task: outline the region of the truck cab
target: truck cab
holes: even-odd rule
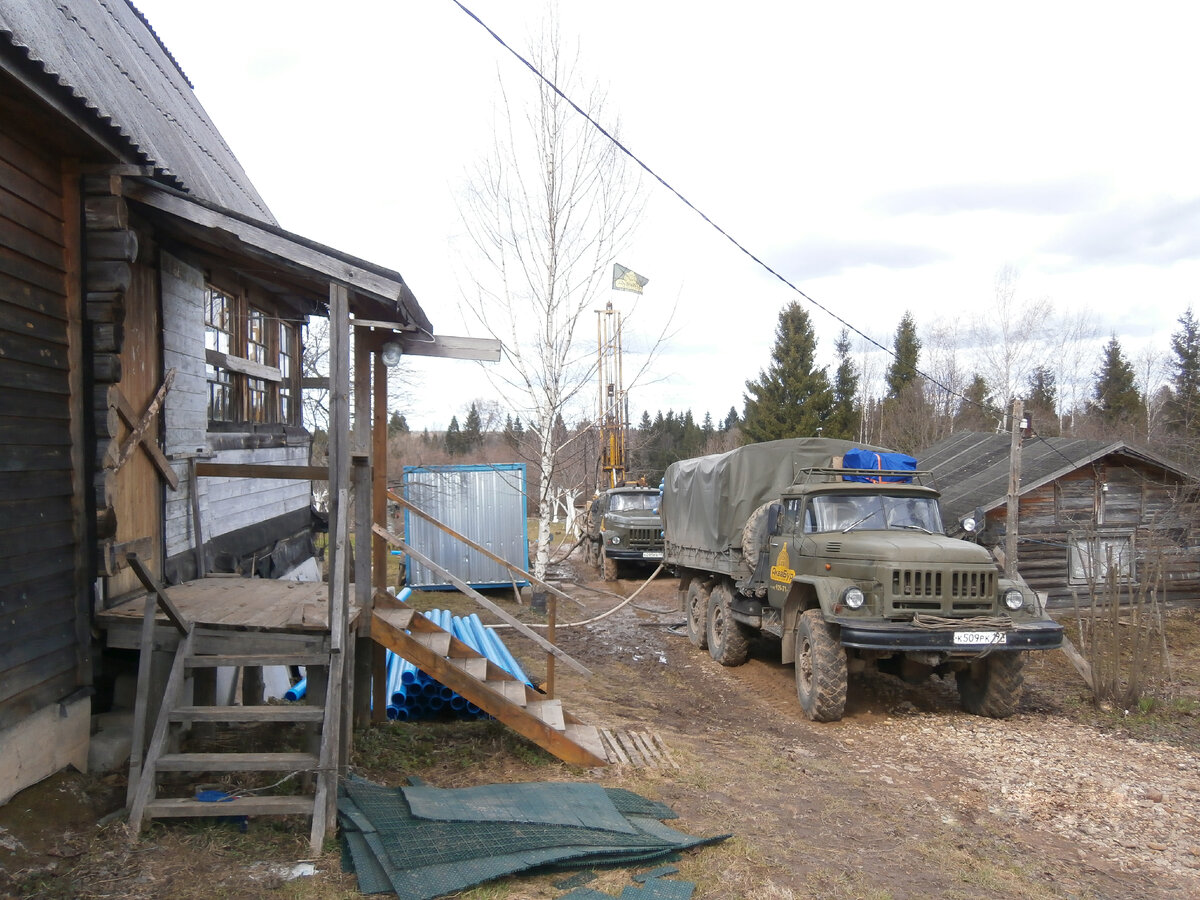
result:
[[[844,481],[842,471],[813,469],[769,507],[754,579],[766,586],[763,616],[778,623],[784,657],[796,659],[798,696],[807,713],[816,719],[839,718],[844,701],[843,676],[833,674],[838,685],[829,696],[821,696],[822,665],[837,665],[841,655],[848,672],[874,667],[912,681],[955,673],[964,707],[973,712],[1000,717],[1013,712],[1021,684],[1021,651],[1051,649],[1061,645],[1062,628],[1047,617],[1035,594],[1022,584],[1003,578],[986,549],[944,535],[936,489],[919,483],[919,475],[897,483]]]
[[[621,567],[642,564],[658,564],[663,558],[663,529],[660,515],[661,491],[640,484],[612,488],[599,494],[591,503],[583,520],[585,553],[588,563],[599,567],[607,580],[617,580]]]

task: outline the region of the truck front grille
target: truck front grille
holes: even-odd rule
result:
[[[661,546],[663,540],[662,533],[660,528],[631,528],[629,532],[629,541],[631,545],[636,547]]]
[[[897,569],[892,571],[891,590],[891,603],[894,609],[906,611],[922,611],[939,610],[949,612],[974,612],[987,611],[992,608],[996,588],[994,571],[964,570],[947,571],[922,569]]]

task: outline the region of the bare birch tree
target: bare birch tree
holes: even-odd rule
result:
[[[981,360],[980,370],[1004,410],[1010,409],[1014,399],[1023,389],[1033,368],[1042,361],[1049,336],[1048,327],[1053,311],[1053,304],[1045,297],[1022,302],[1017,299],[1018,271],[1006,264],[996,273],[994,302],[985,317],[973,322],[972,332]]]
[[[498,117],[492,149],[473,175],[462,213],[466,231],[478,256],[464,294],[465,313],[505,346],[502,366],[484,371],[526,423],[537,448],[539,530],[533,569],[536,576],[544,577],[549,559],[556,459],[555,425],[566,418],[595,373],[596,350],[584,340],[591,335],[591,315],[618,251],[626,244],[641,211],[637,179],[625,155],[547,84],[538,80],[535,97],[527,104],[517,104],[501,78]],[[556,22],[549,20],[529,56],[534,67],[599,122],[606,99],[600,90],[581,85],[575,74],[576,57],[563,54]]]

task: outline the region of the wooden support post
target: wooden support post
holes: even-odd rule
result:
[[[1019,398],[1013,401],[1011,426],[1010,457],[1010,477],[1007,498],[1005,554],[1004,564],[1006,577],[1013,579],[1018,578],[1018,561],[1019,499],[1021,472],[1021,450],[1023,431],[1023,401]]]
[[[556,644],[557,604],[557,597],[551,593],[548,599],[548,617],[547,640],[552,644]],[[549,698],[553,699],[555,695],[555,659],[553,654],[547,653],[546,660],[546,693]]]
[[[360,612],[355,640],[354,666],[348,666],[347,673],[353,687],[352,726],[358,728],[366,728],[371,720],[371,663],[370,612],[372,588],[372,527],[373,510],[371,462],[372,401],[370,333],[361,328],[353,331],[354,347],[354,379],[353,390],[354,412],[352,439],[352,469],[355,513],[354,522],[354,600]]]
[[[194,546],[193,546],[196,571],[196,579],[205,578],[206,568],[200,505],[198,493],[198,479],[195,456],[188,456],[188,467],[191,517],[192,522]]]
[[[372,447],[372,517],[375,525],[386,528],[388,452],[388,416],[387,403],[388,369],[383,363],[380,352],[376,352],[374,358]],[[372,722],[386,722],[387,693],[386,674],[386,647],[372,640],[370,646],[372,689]],[[388,545],[378,535],[372,534],[372,584],[375,589],[386,590],[388,583]],[[372,590],[370,608],[364,607],[363,620],[369,632],[374,593]]]
[[[329,484],[332,507],[330,541],[329,618],[331,650],[320,751],[320,768],[318,773],[310,842],[313,853],[320,852],[326,835],[333,824],[337,792],[337,774],[343,761],[339,759],[341,744],[339,732],[342,716],[344,665],[344,645],[347,635],[349,573],[346,556],[348,551],[347,512],[349,485],[350,454],[347,439],[349,432],[349,293],[346,286],[331,282],[329,292],[330,350]]]

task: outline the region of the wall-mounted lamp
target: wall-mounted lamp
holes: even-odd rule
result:
[[[383,344],[381,350],[381,358],[384,365],[390,368],[399,364],[402,356],[402,349],[400,343],[393,341],[388,341]]]

